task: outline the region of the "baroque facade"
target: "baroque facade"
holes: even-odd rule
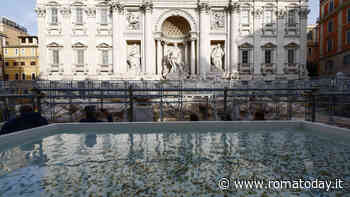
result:
[[[308,0],[247,0],[243,1],[235,0],[200,0],[196,1],[190,0],[175,1],[171,0],[119,0],[37,0],[36,12],[38,17],[40,61],[41,61],[40,74],[41,79],[58,80],[93,80],[144,79],[148,80],[157,79],[226,79],[255,80],[296,79],[307,77],[306,62],[307,49],[306,34],[308,7]]]

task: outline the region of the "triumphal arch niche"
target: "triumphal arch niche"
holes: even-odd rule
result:
[[[158,39],[159,44],[156,56],[160,58],[159,60],[161,67],[161,74],[163,79],[169,79],[186,78],[190,77],[191,71],[191,64],[190,60],[191,58],[195,59],[195,51],[191,51],[191,44],[195,45],[195,42],[191,43],[191,26],[187,20],[184,17],[177,15],[173,16],[170,16],[164,20],[161,26],[161,35]],[[192,47],[195,48],[195,46]]]

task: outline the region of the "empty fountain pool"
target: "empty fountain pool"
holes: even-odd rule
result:
[[[300,121],[264,121],[260,122],[213,122],[149,123],[137,123],[55,124],[0,137],[0,197],[75,196],[101,196],[106,197],[113,196],[248,196],[284,196],[349,196],[350,166],[350,134],[348,130],[319,124]],[[231,186],[224,191],[218,187],[219,180],[224,177],[234,180],[329,180],[340,179],[344,181],[341,188],[331,190],[290,188],[273,189],[269,188],[240,189]]]

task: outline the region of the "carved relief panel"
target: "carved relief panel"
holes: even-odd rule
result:
[[[128,41],[127,44],[127,68],[128,72],[136,73],[140,73],[141,71],[141,42],[139,41]]]
[[[224,10],[213,10],[211,13],[211,30],[215,31],[220,30],[224,30],[225,28],[225,14]]]
[[[131,31],[137,31],[141,29],[141,15],[139,11],[135,10],[129,10],[128,12],[127,10],[126,17],[127,25],[127,29]]]

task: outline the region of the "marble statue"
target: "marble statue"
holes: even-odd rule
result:
[[[174,47],[170,49],[165,59],[165,64],[163,67],[163,77],[166,78],[166,76],[170,73],[182,73],[184,68],[183,69],[184,63],[183,61],[181,49],[178,46],[176,42],[174,46]],[[165,72],[167,73],[164,73]]]
[[[129,66],[129,70],[135,72],[140,72],[141,70],[141,66],[139,48],[138,50],[139,46],[136,44],[134,44],[134,45],[130,47],[129,54],[128,52],[127,62]]]
[[[211,56],[213,65],[214,65],[216,69],[220,72],[224,71],[223,70],[222,65],[223,65],[222,60],[225,53],[224,52],[221,46],[221,44],[217,44],[217,46],[215,46],[212,50]]]

